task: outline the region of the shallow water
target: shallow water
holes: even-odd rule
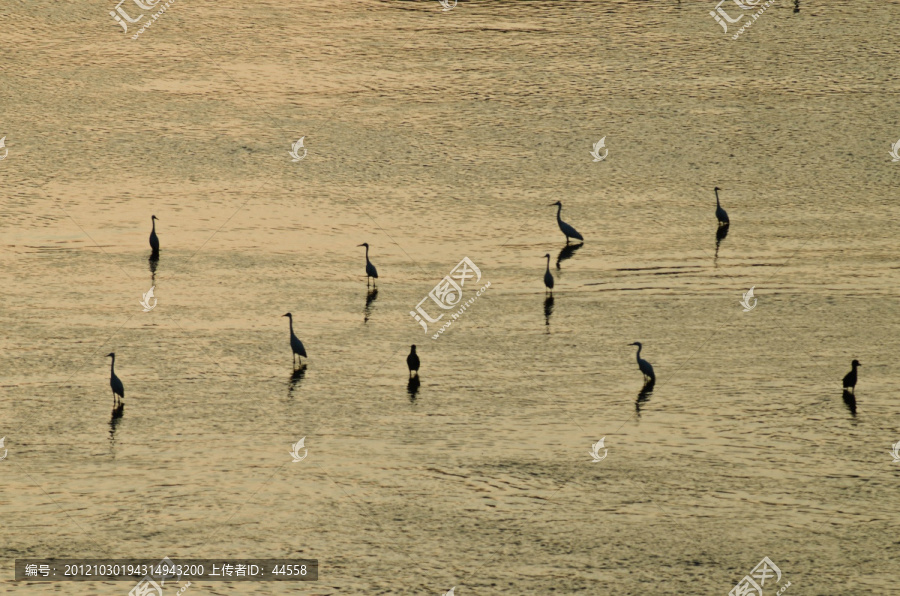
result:
[[[190,593],[442,594],[456,585],[456,594],[725,594],[766,555],[781,568],[789,594],[888,594],[895,588],[899,468],[889,454],[898,429],[897,164],[887,154],[899,134],[892,22],[898,5],[864,0],[848,6],[779,1],[735,42],[707,15],[714,2],[466,2],[445,13],[437,2],[356,2],[341,6],[315,0],[302,6],[273,3],[176,4],[134,42],[103,11],[49,3],[0,6],[0,26],[8,32],[0,85],[8,158],[0,162],[1,326],[0,432],[9,456],[0,463],[0,592],[124,595],[127,583],[15,584],[13,559],[27,557],[309,557],[321,562],[317,584],[193,583]],[[491,286],[439,340],[424,332],[408,313],[464,256],[472,259]],[[586,241],[556,268],[564,240],[554,221],[556,199]],[[302,378],[292,378],[286,319],[289,310],[310,357]],[[112,350],[126,391],[124,416],[112,420],[107,358]],[[658,378],[652,393],[642,396],[632,341],[641,341]],[[855,415],[842,398],[840,381],[855,357],[862,362]],[[404,357],[415,342],[422,360],[421,387],[411,396]],[[362,241],[379,271],[378,292],[367,305]],[[151,274],[147,241],[151,214],[157,215],[162,255]],[[733,221],[717,249],[713,186]],[[557,283],[549,305],[541,282],[547,252]],[[288,451],[303,436],[310,457],[294,465]],[[593,464],[587,451],[603,436],[609,457]],[[608,158],[594,164],[588,150],[605,135]],[[287,151],[303,135],[308,155],[294,164]],[[152,284],[159,304],[146,314],[138,302]],[[738,302],[752,285],[759,305],[745,313]]]

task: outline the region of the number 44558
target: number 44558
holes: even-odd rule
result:
[[[307,572],[307,565],[297,565],[283,564],[275,566],[272,573],[275,575],[298,576],[305,576]]]

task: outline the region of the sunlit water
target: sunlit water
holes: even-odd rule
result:
[[[0,428],[9,456],[0,463],[0,590],[28,594],[126,594],[127,583],[15,584],[12,560],[25,557],[309,557],[321,562],[317,584],[194,583],[191,594],[442,594],[456,585],[456,594],[725,594],[766,555],[781,568],[789,594],[889,594],[896,590],[899,464],[891,464],[890,445],[899,440],[897,177],[888,149],[900,134],[897,106],[895,2],[777,3],[735,42],[708,16],[714,2],[478,2],[442,12],[437,2],[177,3],[135,42],[127,38],[102,6],[45,3],[0,6],[5,41],[0,94],[8,157],[0,163],[2,251]],[[489,289],[436,341],[408,313],[465,256],[475,263]],[[564,240],[555,223],[554,200],[587,241],[556,266]],[[291,376],[287,311],[311,358],[303,374]],[[842,398],[840,382],[854,357],[862,361],[855,414]],[[633,342],[641,341],[659,380],[642,398]],[[126,391],[124,415],[111,420],[109,351]],[[714,188],[716,184],[733,223],[717,250]],[[368,305],[362,242],[370,243],[380,278]],[[151,214],[157,215],[162,255],[152,275],[147,241]],[[414,342],[422,360],[420,388],[411,394],[405,357]],[[548,304],[542,282],[546,252],[557,282]],[[291,464],[290,445],[306,436],[307,460]],[[609,457],[593,464],[587,451],[603,436]],[[594,164],[588,150],[605,135],[608,158]],[[138,302],[152,284],[159,304],[146,314]],[[294,164],[287,151],[303,135],[307,157]],[[746,313],[738,302],[752,285],[759,304]]]

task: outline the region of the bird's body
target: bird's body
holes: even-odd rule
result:
[[[411,349],[410,353],[407,357],[407,362],[410,373],[410,376],[412,376],[414,372],[417,377],[420,364],[420,360],[416,352],[416,346],[411,344]]]
[[[561,220],[560,213],[561,215],[561,202],[557,201],[550,206],[558,206],[557,217],[558,226],[567,238],[567,245],[571,237],[583,242],[583,236],[571,225]]]
[[[368,255],[369,251],[369,247],[368,243],[364,243],[358,246],[364,246],[366,249],[366,267],[365,267],[367,278],[367,286],[370,278],[372,279],[374,285],[374,280],[378,278],[377,270],[370,260]]]
[[[730,224],[728,216],[726,212],[721,206],[719,200],[718,191],[721,190],[719,187],[715,187],[714,189],[716,196],[717,207],[716,208],[716,216],[720,226],[726,226]]]
[[[124,399],[124,386],[121,380],[116,375],[114,372],[115,353],[111,353],[106,356],[112,358],[110,372],[110,386],[113,393],[114,403],[114,408],[116,404],[117,398]]]
[[[152,251],[153,256],[158,256],[160,246],[158,237],[155,230],[155,222],[158,218],[153,214],[151,218],[152,224],[152,228],[149,240]]]
[[[846,374],[843,380],[843,388],[845,389],[850,388],[855,393],[855,386],[857,382],[857,367],[861,365],[858,360],[853,360],[851,364],[852,366],[852,370]]]
[[[303,344],[295,334],[293,330],[292,317],[292,313],[287,313],[283,316],[289,317],[290,343],[292,351],[292,363],[294,355],[306,358],[308,357]]]
[[[554,286],[554,279],[550,271],[549,265],[550,259],[549,253],[544,256],[547,260],[547,267],[544,276],[544,283],[546,287],[551,293]]]
[[[649,362],[639,357],[642,349],[642,345],[639,341],[628,345],[634,345],[638,347],[636,358],[639,368],[647,381],[655,381],[655,376],[653,368]]]

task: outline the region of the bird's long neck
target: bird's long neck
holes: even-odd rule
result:
[[[549,267],[550,257],[548,256],[546,257],[547,261],[547,272],[549,272]]]
[[[558,207],[558,209],[557,214],[557,218],[559,222],[561,219],[561,204],[560,204],[556,206]]]
[[[367,262],[369,261],[368,252],[369,254],[369,247],[367,246],[365,247],[366,251],[365,254]]]
[[[718,189],[715,190],[717,205],[717,207],[720,207],[718,192]]]
[[[289,327],[291,335],[294,335],[292,322],[292,317],[288,317],[289,319]]]
[[[643,346],[639,345],[637,350],[636,357],[636,358],[639,363],[640,359],[640,354]]]
[[[112,356],[111,359],[111,375],[115,374],[114,373],[114,370],[115,356]]]
[[[152,229],[151,231],[155,233],[155,219],[152,219]]]

